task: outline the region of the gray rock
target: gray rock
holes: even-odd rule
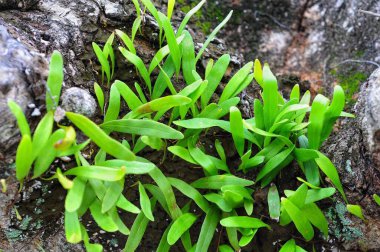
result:
[[[379,194],[380,190],[380,82],[380,69],[377,69],[363,85],[362,83],[358,101],[355,106],[355,119],[345,119],[341,121],[339,131],[330,137],[324,146],[324,152],[328,154],[332,161],[336,166],[340,175],[341,180],[350,204],[359,204],[363,209],[364,214],[370,224],[368,225],[352,215],[347,215],[348,223],[362,234],[360,237],[350,237],[353,235],[345,229],[339,230],[340,237],[335,237],[343,241],[345,250],[366,251],[370,250],[377,251],[380,249],[380,241],[378,238],[380,235],[380,207],[377,206],[372,197],[375,193]]]
[[[46,60],[39,54],[31,51],[28,48],[18,41],[12,38],[4,27],[0,25],[0,112],[0,152],[5,152],[15,144],[19,139],[19,133],[14,116],[10,112],[7,104],[9,100],[12,100],[19,104],[24,111],[28,113],[33,111],[27,108],[28,104],[33,104],[34,102],[30,93],[31,89],[31,84],[42,84],[42,80],[41,77],[46,76],[46,70],[48,69]]]
[[[68,89],[63,93],[63,94],[61,98],[61,104],[63,109],[67,111],[78,113],[84,115],[88,117],[93,117],[95,114],[97,105],[95,100],[88,91],[85,90],[77,87],[73,87]]]
[[[379,172],[380,170],[380,68],[378,68],[370,77],[360,96],[359,104],[362,104],[360,116],[359,120],[360,120],[362,132],[364,140],[366,147],[372,155],[372,159],[376,166]]]

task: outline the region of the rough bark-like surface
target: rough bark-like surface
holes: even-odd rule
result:
[[[13,100],[21,106],[23,110],[29,114],[35,109],[32,97],[30,93],[32,85],[36,86],[40,85],[47,71],[46,66],[47,66],[45,58],[35,51],[31,51],[23,44],[10,36],[6,29],[4,27],[0,27],[0,73],[1,77],[0,82],[0,157],[4,156],[5,152],[9,150],[18,140],[18,130],[16,130],[16,120],[11,114],[8,108],[8,100]]]
[[[346,250],[358,250],[367,251],[371,249],[374,251],[380,250],[380,242],[378,238],[380,235],[380,208],[374,201],[372,197],[375,193],[379,194],[380,188],[379,141],[380,123],[379,125],[380,115],[380,69],[377,69],[370,77],[367,82],[363,83],[358,101],[355,108],[356,119],[345,119],[339,129],[339,131],[330,138],[325,145],[325,149],[338,169],[349,200],[352,204],[357,204],[361,205],[368,222],[364,223],[360,219],[351,216],[349,219],[352,223],[349,225],[358,229],[359,235],[355,237],[348,237],[354,235],[348,233],[343,230],[339,230],[340,234],[339,238]]]

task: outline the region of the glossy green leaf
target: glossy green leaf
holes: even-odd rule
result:
[[[150,77],[148,71],[145,66],[144,62],[141,59],[141,58],[122,47],[119,47],[119,49],[123,56],[137,68],[140,74],[148,88],[150,94],[152,91],[152,87]]]
[[[230,110],[230,124],[232,136],[235,146],[239,155],[242,156],[244,152],[244,132],[243,121],[240,110],[236,107],[231,107]]]
[[[132,42],[135,40],[135,35],[136,37],[137,32],[139,29],[141,25],[141,17],[138,16],[134,21],[133,23],[132,30],[131,38]]]
[[[363,215],[361,206],[359,205],[357,205],[347,204],[347,211],[354,215],[363,220],[365,220]]]
[[[254,64],[254,77],[258,84],[262,87],[263,87],[263,73],[262,66],[259,60],[257,59],[255,59]]]
[[[198,62],[198,61],[201,57],[203,53],[211,42],[213,41],[216,36],[216,35],[219,31],[228,21],[231,18],[233,11],[230,11],[228,15],[226,17],[212,32],[208,37],[207,39],[204,43],[202,47],[199,51],[196,57],[195,61]]]
[[[258,181],[275,169],[290,155],[291,155],[292,152],[294,148],[294,144],[293,146],[284,150],[270,159],[260,171],[256,179]]]
[[[308,219],[303,215],[302,210],[301,210],[289,200],[284,198],[281,201],[281,202],[284,208],[294,223],[297,229],[305,239],[307,241],[311,240],[314,236],[314,231],[312,226]]]
[[[347,198],[346,197],[341,183],[339,177],[339,175],[335,167],[328,157],[327,157],[323,154],[319,152],[319,158],[315,159],[316,162],[320,168],[330,180],[338,190],[341,194],[344,200],[347,202]]]
[[[29,125],[22,109],[18,104],[11,100],[8,101],[8,106],[15,117],[17,121],[18,126],[22,136],[27,135],[31,136],[30,129]]]
[[[223,147],[221,143],[217,138],[215,141],[215,145],[214,145],[217,152],[222,161],[226,162],[226,155]]]
[[[219,251],[220,252],[234,252],[234,250],[229,246],[225,244],[224,244],[222,245],[221,245],[218,247]]]
[[[186,14],[181,23],[178,29],[177,33],[177,37],[181,35],[185,28],[188,22],[193,15],[200,10],[200,9],[206,1],[207,0],[202,0],[192,9]]]
[[[195,188],[183,181],[179,179],[173,178],[168,178],[170,184],[178,190],[183,194],[191,199],[205,212],[207,212],[210,207],[208,203],[202,195]]]
[[[217,169],[212,161],[201,149],[189,144],[188,147],[189,152],[192,158],[205,170],[208,175],[214,175],[218,174],[218,173]]]
[[[115,120],[106,122],[100,125],[101,128],[111,132],[119,132],[147,136],[156,137],[164,139],[182,139],[184,134],[164,124],[151,120],[129,119],[123,119],[121,120]]]
[[[117,181],[125,177],[126,172],[126,168],[124,167],[118,168],[114,168],[99,166],[79,166],[81,167],[76,167],[69,170],[64,173],[66,175],[71,175],[80,176],[86,178],[90,178],[97,179],[105,181]]]
[[[225,227],[245,228],[256,228],[267,227],[269,230],[270,228],[271,227],[259,219],[251,217],[243,216],[232,216],[222,219],[220,222],[221,225]]]
[[[169,18],[160,12],[158,12],[158,16],[162,24],[163,30],[164,28],[166,38],[175,67],[177,75],[178,76],[180,70],[181,60],[181,52],[179,48],[173,28],[170,22]]]
[[[296,244],[294,239],[291,239],[287,241],[281,248],[279,252],[296,252]]]
[[[118,201],[116,202],[116,206],[126,211],[131,213],[138,214],[141,212],[140,209],[128,200],[122,195],[120,195]]]
[[[213,207],[211,207],[207,212],[204,222],[203,222],[197,242],[195,252],[201,252],[208,251],[211,242],[215,232],[215,230],[217,226],[220,219],[220,212],[217,208]]]
[[[120,30],[117,30],[116,28],[115,32],[116,34],[122,41],[127,47],[129,51],[133,54],[136,54],[136,50],[133,44],[133,40],[126,34]]]
[[[341,86],[338,85],[334,87],[333,98],[330,105],[327,109],[325,114],[323,128],[321,134],[321,142],[322,142],[327,139],[331,132],[332,132],[334,124],[341,114],[343,110],[345,103],[345,93]]]
[[[90,208],[91,214],[93,218],[100,228],[107,232],[113,232],[118,231],[118,227],[114,221],[112,219],[107,213],[102,213],[101,210],[101,202],[97,199],[91,204]]]
[[[142,105],[143,104],[141,101],[131,89],[124,83],[118,80],[117,79],[113,85],[117,86],[118,89],[121,95],[126,102],[129,108],[132,110]]]
[[[329,100],[325,97],[324,96],[319,94],[315,98],[312,104],[309,120],[310,123],[308,127],[308,133],[307,137],[309,141],[309,148],[313,149],[318,150],[321,144],[321,136],[323,128],[323,125],[325,114]]]
[[[323,213],[319,207],[314,203],[309,203],[311,204],[306,204],[301,210],[304,215],[309,221],[323,233],[326,238],[328,235],[328,223]]]
[[[94,42],[92,42],[92,46],[95,53],[99,62],[100,62],[102,68],[102,72],[105,72],[107,78],[107,82],[109,85],[111,78],[111,73],[110,66],[109,62],[107,58],[103,53],[102,49]]]
[[[17,149],[16,156],[16,176],[17,180],[21,181],[28,175],[31,168],[33,161],[33,157],[32,155],[33,151],[33,147],[32,142],[30,135],[24,134],[26,135],[23,135]]]
[[[373,198],[374,200],[377,204],[378,205],[380,206],[380,198],[377,194],[373,194]]]
[[[142,211],[149,220],[154,221],[154,218],[151,209],[151,204],[148,196],[143,185],[140,182],[139,184],[140,204],[141,208]]]
[[[192,73],[192,72],[196,70],[195,61],[195,52],[193,39],[188,31],[185,31],[185,37],[181,45],[182,49],[182,58],[183,56],[182,65],[182,70],[185,81],[188,85],[189,85],[194,82],[195,82],[195,79]]]
[[[156,183],[164,195],[166,201],[169,208],[170,216],[174,219],[178,218],[181,214],[181,212],[176,202],[176,199],[173,190],[169,181],[166,176],[162,173],[162,171],[157,168],[153,170],[149,173],[151,177]]]
[[[188,150],[188,149],[185,148],[180,146],[171,146],[167,148],[169,149],[168,150],[175,155],[188,162],[194,164],[198,164],[193,158],[190,154]]]
[[[197,216],[191,213],[185,213],[175,220],[170,229],[168,233],[167,240],[170,245],[172,245],[177,242],[177,241],[194,223],[197,219]]]
[[[148,72],[149,72],[150,75],[153,71],[168,54],[173,52],[170,51],[169,45],[167,45],[159,49],[151,61]],[[181,42],[185,40],[185,35],[182,35],[176,39],[176,42],[178,45],[182,43]]]
[[[65,231],[66,239],[69,243],[78,243],[82,240],[82,236],[80,223],[78,219],[78,216],[76,212],[71,212],[65,211],[64,222]]]
[[[118,118],[120,110],[120,93],[115,85],[112,85],[110,91],[109,100],[109,104],[106,113],[105,112],[104,122],[115,120]]]
[[[277,115],[278,111],[278,89],[276,77],[274,76],[269,67],[268,64],[264,64],[263,73],[263,95],[262,93],[263,100],[263,104],[264,122],[266,130],[269,130],[273,123]]]
[[[224,55],[220,57],[216,63],[214,65],[210,72],[205,79],[209,82],[207,88],[202,95],[201,99],[201,103],[203,108],[206,107],[212,96],[219,84],[225,74],[230,62],[230,55],[226,54],[224,54]]]
[[[39,155],[41,151],[47,143],[52,132],[54,119],[53,111],[49,111],[41,120],[37,126],[33,135],[33,159],[34,159]]]
[[[253,67],[253,62],[250,62],[245,65],[232,77],[223,90],[222,94],[219,100],[219,104],[220,103],[232,97],[234,93],[238,90],[240,86],[244,81],[247,77],[251,71]]]
[[[81,206],[85,191],[86,187],[86,181],[78,177],[73,180],[73,186],[70,190],[69,188],[67,195],[65,199],[65,210],[69,212],[73,212],[77,211],[80,207]]]
[[[123,191],[124,187],[124,179],[122,179],[118,181],[110,182],[108,185],[108,187],[102,200],[102,210],[101,208],[102,213],[105,213],[115,206],[119,199]]]
[[[136,251],[136,250],[140,244],[142,238],[149,222],[149,219],[145,216],[143,212],[139,213],[134,222],[130,231],[130,234],[127,241],[125,245],[124,251]],[[154,208],[156,201],[152,198],[151,203],[152,208]]]
[[[82,115],[69,112],[66,112],[66,115],[78,128],[101,148],[106,152],[111,155],[115,157],[120,159],[131,160],[135,160],[135,155],[126,147],[117,141],[110,137],[94,123],[89,119]]]
[[[61,90],[63,82],[63,59],[61,53],[55,50],[52,54],[51,56],[49,68],[49,73],[47,81],[46,100],[46,107],[48,111],[53,110],[55,110],[58,105],[61,93]]]
[[[190,98],[180,95],[170,95],[172,96],[167,96],[153,100],[140,106],[132,111],[130,115],[130,118],[135,118],[143,114],[156,112],[159,111],[166,111],[174,107],[179,106],[185,105],[189,104],[192,100]]]
[[[94,84],[94,88],[95,94],[97,98],[98,104],[100,108],[102,115],[104,112],[104,106],[105,102],[104,97],[104,93],[102,89],[99,85],[99,84],[95,82]]]
[[[120,217],[115,206],[113,206],[108,212],[108,214],[116,225],[117,225],[118,229],[118,231],[122,233],[124,235],[128,235],[130,234],[130,230],[129,229],[124,223]]]
[[[228,185],[239,185],[244,187],[246,186],[250,186],[254,184],[254,182],[249,180],[243,179],[232,175],[228,175],[227,174],[223,175],[217,175],[201,178],[197,180],[190,184],[194,187],[201,189],[219,189],[223,186]]]
[[[269,209],[270,217],[275,220],[279,220],[280,214],[280,199],[278,191],[276,185],[273,184],[269,189],[268,194],[268,207]]]

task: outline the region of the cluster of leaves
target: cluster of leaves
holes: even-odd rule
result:
[[[303,184],[295,191],[285,190],[282,200],[275,184],[271,186],[268,193],[269,217],[280,221],[280,225],[294,224],[306,241],[311,240],[314,235],[313,225],[325,235],[329,234],[327,222],[316,202],[335,194],[335,188],[321,188],[320,170],[326,175],[341,194],[346,199],[337,171],[329,159],[318,150],[323,142],[329,136],[338,117],[350,115],[342,111],[345,103],[343,90],[338,85],[335,89],[332,101],[318,94],[310,106],[310,93],[306,92],[301,98],[299,85],[294,86],[289,100],[285,100],[278,90],[277,81],[266,63],[262,68],[260,61],[249,62],[233,75],[224,88],[218,100],[212,98],[224,77],[230,62],[229,54],[222,55],[216,62],[210,59],[204,72],[198,72],[197,64],[207,47],[231,16],[232,12],[214,30],[196,54],[194,42],[186,27],[189,18],[203,6],[203,0],[186,15],[176,32],[170,23],[175,1],[168,1],[168,11],[166,15],[158,11],[150,0],[140,0],[157,21],[160,30],[159,43],[164,45],[157,51],[148,68],[137,54],[134,41],[142,22],[140,3],[134,0],[138,15],[133,25],[131,36],[119,30],[112,33],[103,48],[93,42],[93,48],[101,66],[101,85],[94,83],[94,89],[104,120],[99,126],[84,116],[66,111],[66,116],[89,140],[77,145],[75,129],[71,126],[54,125],[54,113],[58,105],[63,79],[63,60],[59,52],[54,52],[51,59],[46,98],[47,113],[41,120],[32,137],[28,123],[20,107],[11,101],[9,107],[17,119],[22,136],[16,155],[16,174],[18,180],[24,181],[33,166],[33,178],[39,177],[47,171],[55,158],[73,155],[77,166],[62,172],[58,167],[51,179],[57,179],[68,191],[65,202],[65,228],[67,240],[72,243],[83,241],[88,251],[102,251],[101,244],[91,244],[87,232],[80,219],[88,211],[102,230],[109,232],[117,231],[129,236],[125,247],[125,251],[135,251],[139,245],[149,221],[154,221],[154,210],[158,203],[171,218],[171,222],[162,236],[157,251],[169,251],[170,247],[180,240],[186,251],[207,251],[219,223],[226,230],[229,244],[220,245],[219,251],[237,251],[250,243],[259,229],[271,227],[258,218],[252,217],[254,205],[252,184],[260,180],[262,188],[273,182],[282,169],[290,168],[289,164],[295,159],[306,177],[297,179]],[[204,177],[190,183],[173,177],[166,177],[156,165],[137,154],[147,147],[159,151],[168,151],[195,166],[203,167]],[[230,134],[241,160],[239,167],[231,171],[222,142],[217,139],[214,145],[218,158],[208,154],[199,144],[201,135],[211,127],[218,127]],[[144,86],[136,82],[133,89],[118,79],[112,83],[116,66],[114,43],[120,43],[119,50],[126,60],[135,67]],[[262,88],[262,101],[256,99],[253,104],[254,118],[244,119],[237,106],[240,100],[238,96],[252,82],[254,78]],[[146,175],[151,177],[153,184],[137,183],[129,186],[138,186],[140,207],[136,206],[123,195],[127,175]],[[192,203],[205,213],[197,242],[193,245],[189,230],[199,217],[190,211]],[[81,152],[92,141],[100,148],[91,160],[85,159]],[[137,215],[130,230],[124,223],[119,214],[120,210]],[[254,170],[258,170],[255,182],[232,175],[240,171],[245,173]],[[189,202],[181,208],[177,203],[173,188],[189,198]],[[174,75],[183,77],[186,87],[178,91],[172,81]],[[303,251],[291,240],[282,247],[282,251]],[[119,141],[109,135],[117,131],[125,140]],[[130,111],[122,115],[121,105],[123,100]],[[153,85],[153,71],[158,74]],[[228,114],[230,120],[223,120]]]

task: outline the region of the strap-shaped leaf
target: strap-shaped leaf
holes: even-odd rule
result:
[[[146,230],[149,220],[144,214],[142,211],[141,213],[139,213],[134,222],[130,231],[130,234],[125,245],[124,250],[125,251],[132,251],[130,252],[136,251],[136,250],[140,244],[142,238]],[[152,198],[151,203],[152,209],[154,209],[156,202],[156,200]]]
[[[258,181],[262,179],[263,177],[267,175],[281,164],[292,152],[294,148],[294,145],[290,147],[281,152],[269,160],[261,170],[257,176],[256,180]]]
[[[14,101],[10,100],[9,102],[8,100],[8,106],[15,117],[17,121],[18,126],[22,136],[27,135],[31,136],[29,124],[28,123],[24,113],[20,106],[16,103]]]
[[[154,219],[151,208],[151,204],[148,196],[143,185],[139,182],[139,187],[140,203],[141,209],[144,214],[149,220],[154,221]]]
[[[177,37],[181,35],[185,28],[187,24],[190,19],[195,13],[199,11],[199,10],[203,5],[206,1],[207,0],[203,0],[200,2],[192,9],[186,14],[179,27],[176,36],[177,34]]]
[[[66,112],[66,116],[86,135],[100,147],[106,152],[111,155],[120,159],[130,160],[131,161],[135,159],[135,155],[126,147],[117,141],[110,137],[94,123],[89,119],[82,115],[70,112]]]
[[[271,218],[277,220],[278,222],[280,215],[280,199],[278,191],[276,185],[273,184],[269,189],[267,198],[269,211],[270,215]]]
[[[217,208],[213,207],[211,207],[208,211],[206,215],[205,219],[202,225],[201,229],[197,242],[195,250],[195,252],[201,252],[208,251],[209,246],[214,235],[215,231],[215,229],[220,219],[220,212]]]
[[[65,229],[66,240],[71,243],[79,243],[82,239],[81,227],[80,224],[77,213],[75,212],[71,212],[65,211],[64,225]]]
[[[207,88],[202,95],[201,100],[202,108],[205,108],[209,102],[212,96],[219,84],[225,74],[230,62],[230,56],[229,54],[225,54],[219,58],[214,65],[210,72],[207,76],[206,79],[208,82],[208,86]]]
[[[191,213],[185,213],[175,220],[170,229],[168,233],[167,240],[170,245],[173,245],[194,223],[197,219],[197,216]]]
[[[340,181],[339,175],[334,165],[330,160],[330,159],[323,154],[319,152],[318,151],[319,157],[320,158],[315,159],[319,167],[325,174],[330,180],[338,190],[341,194],[344,200],[347,202],[347,199],[344,192],[342,185]]]
[[[73,186],[70,190],[69,188],[67,195],[65,199],[65,210],[69,212],[73,212],[77,211],[80,207],[81,206],[85,191],[86,187],[86,183],[87,181],[78,177],[73,180]]]
[[[125,45],[132,54],[136,54],[136,50],[133,44],[133,40],[126,34],[120,30],[115,29],[117,30],[115,30],[116,35],[120,38]]]
[[[110,232],[114,232],[118,230],[118,226],[116,224],[112,219],[107,213],[102,213],[101,210],[101,203],[97,198],[92,204],[90,207],[91,214],[95,221],[99,226],[99,227],[105,231]]]
[[[122,47],[119,47],[119,49],[123,56],[136,67],[144,81],[148,88],[150,94],[152,91],[152,87],[150,78],[148,70],[146,68],[144,63],[141,59],[141,58]]]
[[[101,112],[102,115],[104,112],[104,106],[105,102],[104,93],[102,89],[99,85],[99,84],[95,82],[94,85],[94,91],[97,98],[98,104],[100,108]]]
[[[122,194],[124,187],[124,179],[120,179],[122,180],[111,182],[109,183],[105,194],[102,201],[102,210],[101,208],[102,213],[104,213],[108,211],[115,206],[117,202]]]
[[[170,45],[166,45],[159,50],[157,52],[151,61],[149,68],[149,73],[150,75],[153,71],[165,57],[171,53],[169,46]],[[182,41],[185,42],[181,44],[183,44],[185,43],[186,37],[184,34],[176,39],[176,43],[179,45]]]
[[[307,241],[311,240],[314,236],[314,231],[312,226],[308,219],[305,216],[300,209],[289,200],[285,198],[282,198],[281,202],[284,208],[294,223],[297,229],[305,239]]]
[[[60,52],[55,50],[52,55],[50,61],[49,69],[49,73],[47,81],[46,102],[46,107],[48,111],[53,110],[57,107],[59,102],[63,80],[63,60],[62,56]],[[99,49],[101,52],[100,48]]]
[[[181,50],[180,52],[179,46],[176,40],[175,34],[172,26],[168,17],[166,17],[163,13],[159,12],[158,11],[158,16],[162,24],[163,30],[164,28],[166,38],[170,51],[171,56],[172,56],[176,71],[176,75],[178,76],[180,70],[181,62]]]
[[[253,62],[249,62],[240,69],[230,80],[225,87],[219,100],[219,103],[223,102],[232,97],[234,93],[238,90],[240,86],[244,81],[247,77],[251,71],[253,66]]]
[[[265,64],[263,70],[263,95],[262,93],[263,101],[263,112],[265,116],[264,118],[264,122],[266,130],[269,130],[274,122],[278,112],[278,89],[277,82],[276,78],[271,71],[268,64]]]
[[[110,91],[109,100],[109,104],[104,118],[104,122],[115,120],[118,118],[120,110],[120,93],[118,90],[117,86],[113,85],[112,84]]]
[[[118,168],[114,168],[99,166],[79,166],[81,167],[76,167],[69,170],[64,173],[66,175],[73,175],[91,179],[97,179],[107,181],[117,181],[125,177],[126,172],[126,168],[124,167]]]
[[[236,107],[231,107],[230,110],[230,126],[233,140],[236,148],[239,155],[242,156],[244,152],[244,132],[243,121],[240,110]]]
[[[323,127],[325,115],[329,101],[327,98],[322,95],[318,94],[313,101],[309,119],[308,133],[307,137],[309,141],[309,148],[313,149],[318,150],[321,144],[321,138]]]
[[[33,152],[33,148],[32,141],[30,135],[24,135],[21,140],[18,146],[16,154],[16,176],[17,180],[21,181],[28,175],[31,168],[33,162],[33,158],[32,154]]]
[[[198,61],[201,57],[203,53],[206,49],[208,45],[209,45],[211,41],[213,41],[216,36],[216,35],[219,31],[228,21],[231,18],[233,11],[230,11],[228,15],[226,17],[212,32],[208,37],[206,41],[204,43],[202,47],[199,51],[196,57],[196,60],[194,61],[198,62]]]
[[[222,219],[220,222],[221,225],[225,227],[245,228],[255,228],[253,229],[265,227],[269,229],[271,227],[259,219],[251,217],[245,216],[232,216]]]
[[[113,131],[146,136],[156,137],[164,139],[182,139],[184,134],[166,125],[152,120],[130,119],[123,119],[121,120],[116,120],[110,121],[103,123],[100,127],[108,131],[113,132]]]
[[[311,204],[307,204],[301,209],[303,213],[309,221],[323,233],[326,238],[328,234],[328,223],[323,213],[319,207],[314,203],[309,203]]]
[[[201,178],[197,180],[190,184],[194,187],[201,189],[219,189],[223,186],[228,185],[239,185],[244,187],[253,185],[255,183],[252,181],[248,180],[231,175],[217,175]]]
[[[168,178],[168,179],[172,186],[176,188],[178,190],[183,194],[191,199],[205,212],[207,212],[210,207],[208,203],[199,191],[195,189],[195,188],[183,181],[179,179],[173,178]]]

